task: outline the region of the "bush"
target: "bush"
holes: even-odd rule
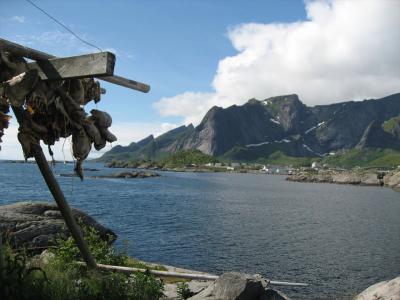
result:
[[[95,228],[84,225],[83,222],[79,221],[84,237],[89,249],[93,256],[96,262],[104,264],[119,265],[125,265],[128,258],[126,254],[121,253],[117,253],[115,249],[110,245],[112,240],[112,236],[108,236],[108,240],[102,240],[99,233]],[[56,247],[51,250],[56,256],[58,258],[66,262],[78,261],[82,261],[81,253],[74,240],[71,236],[66,239],[61,238],[61,237],[56,240]]]
[[[61,300],[75,300],[79,299],[86,300],[116,300],[120,299],[135,300],[157,300],[162,296],[163,286],[162,282],[151,274],[136,273],[129,275],[121,273],[106,271],[95,271],[87,270],[85,267],[73,265],[65,265],[56,259],[44,267],[44,268],[50,279],[45,291],[48,296],[52,299]]]
[[[4,246],[0,252],[4,258],[4,267],[0,270],[4,276],[0,276],[0,299],[15,300],[46,299],[57,300],[117,300],[121,299],[134,300],[157,300],[163,295],[163,282],[148,272],[144,273],[136,273],[128,275],[121,273],[109,271],[91,270],[81,265],[75,264],[74,261],[81,260],[80,253],[72,237],[65,240],[58,239],[56,248],[51,251],[55,255],[44,264],[44,260],[35,260],[27,256],[24,252],[18,253],[13,252],[9,246]],[[91,227],[82,226],[83,231],[90,250],[99,263],[122,265],[132,263],[130,258],[124,254],[118,254],[112,246],[106,241],[101,240],[97,231]]]
[[[186,282],[182,282],[177,284],[177,292],[180,300],[185,300],[189,298],[195,294],[189,289],[189,288],[188,284]]]
[[[41,269],[37,267],[29,266],[27,256],[23,253],[14,253],[9,246],[8,244],[0,248],[0,253],[2,261],[2,265],[0,269],[0,299],[8,299],[12,300],[14,299],[18,300],[33,299],[42,299],[43,290],[48,281],[45,272]]]

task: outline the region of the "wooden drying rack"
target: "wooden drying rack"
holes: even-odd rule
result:
[[[109,52],[102,52],[77,56],[59,58],[52,55],[5,40],[0,38],[0,51],[6,51],[18,56],[27,58],[36,61],[28,64],[28,68],[38,70],[39,77],[43,80],[61,80],[66,79],[95,77],[101,80],[146,93],[150,90],[150,86],[146,84],[119,76],[114,75],[115,55]],[[79,249],[86,264],[90,268],[97,268],[96,262],[89,250],[81,231],[74,218],[70,207],[53,173],[41,148],[38,144],[33,147],[33,156],[46,183],[58,206],[67,226]],[[21,125],[23,112],[23,107],[12,107],[17,120]]]

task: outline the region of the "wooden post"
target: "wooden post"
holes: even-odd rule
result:
[[[5,273],[3,269],[5,265],[4,262],[4,255],[2,239],[2,231],[0,227],[0,282],[2,282],[4,277],[4,273]]]
[[[82,233],[73,216],[72,212],[56,179],[49,166],[46,158],[40,146],[36,146],[34,150],[34,157],[42,175],[57,204],[69,230],[77,245],[81,253],[84,260],[89,268],[96,268],[96,263],[93,257],[90,252],[88,247],[83,237]]]
[[[40,171],[45,181],[57,204],[68,228],[78,247],[80,251],[85,262],[89,268],[96,268],[96,262],[91,254],[80,229],[73,216],[72,212],[56,179],[51,169],[48,164],[47,160],[40,146],[38,145],[31,145],[33,149],[33,155],[36,161]],[[22,122],[22,114],[23,116],[22,108],[18,108],[12,107],[17,120],[21,124]]]
[[[38,61],[43,60],[48,60],[56,57],[47,53],[17,44],[4,39],[0,39],[0,50],[8,51],[18,56],[26,57],[27,58]],[[115,76],[104,77],[98,78],[98,79],[119,85],[132,89],[146,93],[150,90],[150,86],[146,84],[114,75]]]

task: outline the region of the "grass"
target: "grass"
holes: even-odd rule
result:
[[[392,118],[386,121],[382,124],[382,128],[385,129],[383,130],[390,134],[393,134],[395,129],[400,125],[400,116],[399,116]]]
[[[209,163],[215,163],[219,161],[216,158],[210,155],[205,154],[198,150],[185,150],[169,156],[159,161],[159,163],[167,167],[180,167],[192,164],[199,165],[203,165]]]
[[[295,157],[289,156],[280,151],[278,151],[273,153],[266,158],[262,159],[259,160],[259,162],[270,164],[281,165],[289,165],[294,167],[307,166],[312,165],[310,164],[318,158],[312,157]]]
[[[339,167],[351,168],[356,166],[363,167],[381,167],[390,168],[397,167],[400,163],[400,151],[393,150],[389,149],[352,149],[344,152],[344,153],[333,156],[328,156],[323,159],[322,162],[327,164],[332,167],[334,166]]]

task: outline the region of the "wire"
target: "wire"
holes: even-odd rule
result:
[[[54,21],[65,29],[75,37],[82,42],[94,48],[95,48],[101,52],[103,51],[103,50],[95,45],[88,42],[80,37],[65,25],[59,21],[37,5],[30,0],[24,0],[29,3],[36,8],[46,15]]]

